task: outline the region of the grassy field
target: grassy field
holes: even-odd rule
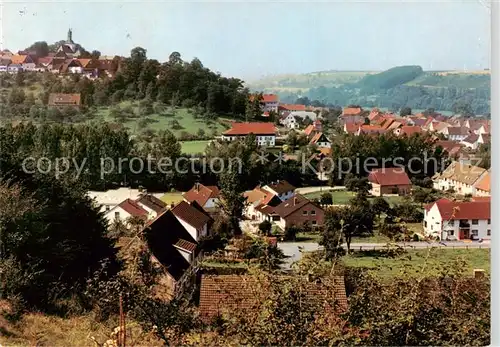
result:
[[[169,130],[177,136],[184,132],[191,134],[197,134],[200,128],[208,135],[214,134],[218,135],[226,129],[218,121],[212,121],[208,123],[203,119],[196,119],[193,113],[184,108],[179,108],[172,114],[170,110],[162,114],[152,114],[146,117],[149,121],[145,126],[138,121],[144,118],[143,116],[131,119],[128,119],[122,124],[134,134],[136,134],[143,130],[150,129],[156,131],[165,130]],[[110,116],[110,107],[101,107],[97,113],[98,117],[108,122],[117,122],[114,118]],[[132,103],[128,101],[118,104],[121,108],[129,106],[137,113],[138,103]],[[173,130],[171,122],[176,120],[181,127],[174,129]]]
[[[423,273],[430,274],[437,273],[439,268],[451,267],[457,261],[465,261],[465,270],[472,275],[473,269],[483,269],[490,274],[490,249],[444,249],[432,248],[423,250],[411,250],[401,256],[393,258],[384,256],[380,251],[355,252],[350,255],[343,257],[344,264],[349,267],[359,267],[370,268],[382,277],[389,278],[399,274],[406,270],[409,274],[416,275]]]
[[[167,193],[163,196],[160,199],[169,205],[173,203],[175,204],[183,200],[182,192],[169,192],[171,193]]]
[[[23,315],[18,322],[12,323],[4,321],[0,318],[0,344],[7,346],[97,346],[92,340],[92,337],[101,344],[110,338],[110,334],[115,328],[119,326],[118,317],[114,317],[108,321],[98,322],[92,314],[87,315],[65,318],[34,313]],[[138,323],[132,321],[128,317],[127,324],[127,341],[135,341],[136,345],[151,346],[162,346],[163,344],[151,332],[145,333],[140,327]]]
[[[189,154],[194,154],[203,153],[206,147],[210,141],[182,141],[181,143],[182,153]]]
[[[332,196],[334,206],[335,205],[343,205],[348,204],[350,199],[352,199],[356,194],[353,192],[342,190],[324,190],[316,192],[304,194],[305,197],[309,199],[319,199],[324,192],[329,192]],[[387,196],[384,197],[391,206],[395,204],[401,203],[403,196]],[[370,201],[375,198],[369,198]]]

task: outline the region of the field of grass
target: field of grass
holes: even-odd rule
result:
[[[169,192],[171,193],[167,193],[160,198],[161,200],[169,205],[173,203],[174,204],[175,204],[183,200],[182,192]]]
[[[182,153],[189,154],[194,154],[203,153],[205,149],[210,141],[182,141],[181,144]]]
[[[332,195],[333,203],[335,205],[343,205],[348,204],[350,199],[351,199],[355,196],[354,192],[343,190],[322,190],[324,191],[319,191],[311,193],[304,194],[305,197],[309,199],[319,199],[326,191]],[[401,202],[403,198],[402,196],[387,196],[383,198],[385,198],[388,203],[392,206]],[[369,200],[375,199],[371,197]]]
[[[139,120],[146,118],[142,116],[135,118],[129,118],[122,125],[131,131],[131,133],[136,134],[143,130],[150,129],[156,131],[165,130],[169,130],[178,137],[183,132],[190,134],[197,134],[200,128],[207,134],[211,135],[214,131],[217,136],[226,129],[217,121],[212,121],[208,123],[203,119],[196,119],[191,111],[185,108],[178,108],[173,114],[170,110],[162,114],[152,114],[146,117],[149,121],[145,126],[139,123]],[[115,123],[117,121],[110,116],[110,107],[100,107],[97,113],[98,117],[107,122]],[[138,104],[128,101],[118,104],[121,107],[131,106],[134,111],[137,111]],[[171,124],[172,121],[177,121],[180,127],[174,129]]]
[[[474,269],[483,269],[490,274],[490,249],[453,249],[431,248],[423,250],[411,250],[399,257],[391,258],[384,255],[379,251],[375,251],[355,252],[342,258],[344,263],[347,267],[357,267],[370,268],[382,277],[389,278],[399,274],[406,270],[409,274],[416,275],[421,273],[432,274],[436,274],[439,268],[444,269],[449,266],[451,267],[456,261],[465,261],[465,270],[472,275]]]
[[[34,313],[30,313],[23,316],[20,321],[14,323],[4,322],[0,319],[0,344],[7,346],[96,346],[91,337],[101,344],[108,340],[113,329],[119,326],[118,317],[102,322],[98,322],[93,315],[88,315],[65,318]],[[138,323],[133,322],[129,319],[127,322],[127,341],[135,341],[136,344],[147,346],[162,346],[161,342],[151,333],[144,333]]]

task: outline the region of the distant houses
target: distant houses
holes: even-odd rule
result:
[[[476,195],[475,185],[483,175],[489,175],[488,170],[472,165],[454,161],[442,172],[433,176],[434,188],[440,190],[453,190],[457,193],[463,195]]]
[[[232,123],[232,127],[228,130],[223,133],[221,137],[223,141],[234,141],[238,140],[243,139],[251,134],[255,135],[258,146],[274,146],[276,142],[276,138],[277,130],[273,123],[259,122],[246,122],[244,123]]]
[[[77,94],[51,93],[49,96],[48,105],[50,107],[58,107],[56,108],[65,107],[76,107],[76,108],[81,106],[81,96],[79,93]]]
[[[368,179],[372,187],[370,193],[375,196],[381,196],[390,194],[405,195],[409,194],[411,190],[412,184],[404,168],[385,168],[375,169],[370,172]]]

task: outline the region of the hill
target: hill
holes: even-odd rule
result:
[[[326,71],[303,74],[270,76],[247,84],[251,89],[278,94],[283,102],[293,103],[300,97],[306,97],[311,100],[317,100],[323,103],[343,106],[349,104],[357,104],[367,107],[385,107],[396,111],[400,108],[406,106],[416,109],[423,109],[432,108],[442,111],[454,112],[458,104],[470,104],[473,111],[477,114],[486,114],[490,112],[490,90],[491,76],[489,70],[475,71],[425,71],[419,66],[399,66],[382,72],[354,71]]]

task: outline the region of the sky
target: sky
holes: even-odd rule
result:
[[[228,1],[220,2],[142,1],[127,2],[111,1],[57,1],[11,2],[14,0],[0,0],[3,5],[0,24],[2,47],[15,51],[26,48],[35,41],[55,42],[66,38],[69,26],[73,31],[73,40],[90,51],[96,49],[105,55],[129,55],[131,49],[137,46],[147,49],[147,56],[164,62],[172,51],[179,51],[184,61],[198,57],[205,66],[224,75],[251,80],[267,75],[334,70],[378,71],[401,65],[420,65],[426,70],[476,70],[490,67],[490,12],[479,0],[405,1],[387,1],[383,2],[357,1],[287,2]]]

